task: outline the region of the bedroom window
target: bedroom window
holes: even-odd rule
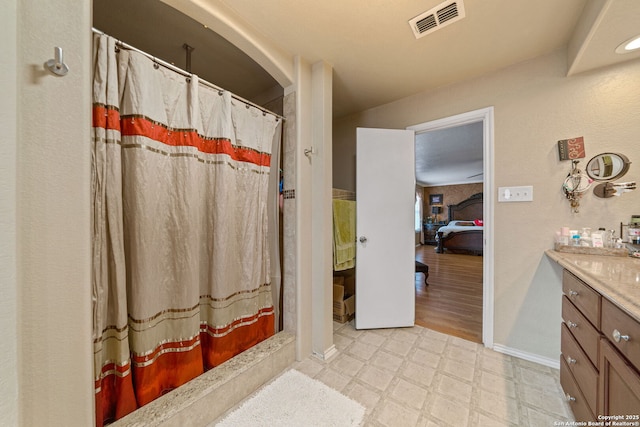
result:
[[[422,204],[423,206],[422,198],[420,194],[416,193],[416,200],[414,208],[415,214],[415,231],[419,233],[422,229]]]

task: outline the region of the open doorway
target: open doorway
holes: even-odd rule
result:
[[[482,284],[483,270],[482,265],[483,257],[478,255],[446,252],[442,254],[437,253],[431,245],[418,245],[416,249],[416,260],[429,266],[429,285],[425,285],[422,275],[416,273],[415,282],[415,324],[423,327],[478,343],[482,342]]]
[[[481,123],[482,157],[481,161],[482,171],[475,173],[473,167],[468,167],[468,176],[481,173],[481,184],[483,199],[483,232],[482,236],[483,256],[447,253],[437,254],[430,245],[420,245],[416,255],[421,257],[427,265],[431,264],[429,274],[429,285],[425,285],[420,275],[416,275],[416,289],[420,289],[415,300],[419,303],[420,293],[430,293],[434,297],[439,296],[443,302],[451,303],[453,283],[464,283],[469,277],[462,277],[456,282],[455,275],[465,271],[472,272],[472,280],[482,282],[477,284],[481,289],[474,298],[481,296],[481,307],[479,317],[481,324],[481,336],[477,331],[469,336],[456,335],[483,343],[488,347],[493,347],[493,242],[492,231],[493,207],[492,183],[493,173],[493,108],[487,108],[413,126],[407,128],[415,131],[418,139],[420,134],[458,128],[470,124]],[[416,323],[420,324],[420,316],[438,316],[434,305],[426,311],[416,305]],[[443,201],[440,205],[438,222],[447,222],[447,202]],[[448,313],[451,317],[449,321],[440,319],[439,323],[451,326],[451,319],[459,319],[465,315],[463,303],[460,313]],[[466,258],[466,267],[460,263],[464,260],[460,257],[475,257],[475,259]],[[429,208],[429,193],[427,193],[425,206]],[[454,331],[441,328],[441,332],[450,333]],[[431,210],[427,209],[424,215],[429,215]],[[437,291],[436,287],[440,287],[441,292]]]

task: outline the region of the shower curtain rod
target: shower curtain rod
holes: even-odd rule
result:
[[[195,74],[186,71],[174,65],[160,59],[150,54],[121,41],[116,39],[116,46],[122,48],[140,53],[150,59],[155,63],[180,74],[187,77],[191,77]],[[252,106],[260,110],[265,114],[270,114],[283,121],[287,120],[282,116],[243,98],[231,92],[231,97],[249,106]],[[203,79],[199,79],[199,82],[215,90],[222,91],[228,91],[220,87]],[[109,36],[104,32],[95,28],[92,28],[93,33]]]

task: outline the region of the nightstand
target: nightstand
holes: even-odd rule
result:
[[[447,224],[443,221],[432,223],[426,223],[423,225],[424,239],[424,244],[431,245],[436,245],[436,237],[438,229]]]

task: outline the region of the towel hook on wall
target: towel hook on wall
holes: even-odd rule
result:
[[[61,47],[54,47],[54,59],[48,60],[45,64],[45,68],[55,75],[60,76],[65,76],[69,70],[68,66],[64,63],[63,58],[63,51]]]

